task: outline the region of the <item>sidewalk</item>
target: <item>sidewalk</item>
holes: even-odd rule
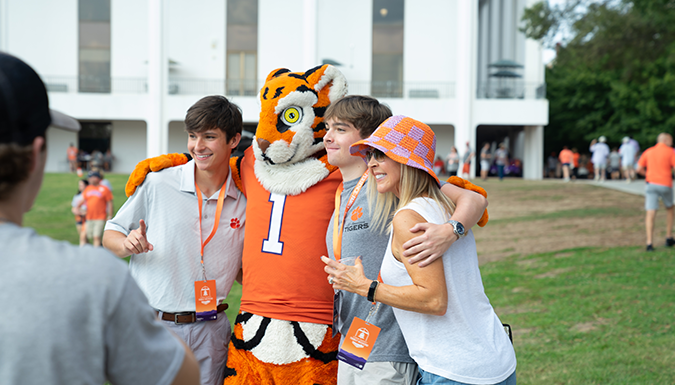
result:
[[[568,183],[584,183],[589,184],[600,187],[608,188],[632,194],[636,195],[640,195],[644,196],[645,184],[645,179],[638,179],[628,184],[625,180],[607,180],[603,182],[597,182],[591,179],[585,180],[579,179]]]

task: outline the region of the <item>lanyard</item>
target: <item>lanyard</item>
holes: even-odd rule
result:
[[[341,201],[341,194],[344,188],[343,184],[337,189],[335,199],[334,223],[333,232],[333,243],[334,257],[338,262],[341,258],[341,253],[342,235],[346,218],[347,215],[365,182],[367,179],[369,174],[369,170],[366,170],[352,192],[346,206],[342,222],[342,226],[339,225],[339,221]]]
[[[215,217],[214,226],[210,234],[207,239],[203,241],[201,225],[202,219],[202,195],[200,190],[195,180],[195,188],[198,200],[199,218],[199,231],[201,250],[200,248],[201,263],[204,281],[206,281],[205,269],[204,262],[204,250],[205,246],[209,243],[217,231],[224,201],[225,193],[226,188],[227,190],[227,182],[221,186],[220,192],[218,197]]]

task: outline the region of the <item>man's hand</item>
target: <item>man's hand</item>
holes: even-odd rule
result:
[[[148,242],[146,234],[146,225],[142,218],[139,222],[140,227],[138,229],[132,230],[129,234],[125,239],[123,243],[124,248],[130,254],[140,254],[145,253],[154,249],[154,246]]]
[[[409,230],[413,233],[422,232],[424,233],[411,239],[403,244],[403,257],[410,257],[409,262],[411,264],[419,263],[419,267],[424,267],[430,264],[437,259],[443,256],[445,252],[458,238],[450,224],[444,224],[438,225],[425,222],[423,223],[418,223]]]

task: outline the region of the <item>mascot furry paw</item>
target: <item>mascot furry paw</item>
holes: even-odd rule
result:
[[[234,181],[247,198],[245,238],[242,261],[243,279],[241,306],[229,348],[227,367],[225,371],[225,384],[335,384],[337,380],[337,353],[340,337],[332,337],[333,288],[327,282],[320,256],[327,255],[325,235],[334,207],[335,192],[342,179],[340,172],[328,164],[323,142],[325,131],[323,115],[328,105],[347,94],[347,85],[344,76],[332,66],[324,65],[300,73],[282,69],[272,70],[260,92],[261,109],[259,122],[253,142],[241,157],[231,159],[230,164]],[[188,162],[188,158],[177,153],[140,162],[130,179],[125,190],[133,192],[148,172]],[[453,183],[470,190],[482,189],[458,177]]]

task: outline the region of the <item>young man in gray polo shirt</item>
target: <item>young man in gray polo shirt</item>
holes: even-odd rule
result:
[[[346,214],[345,209],[355,188],[367,169],[366,163],[359,157],[351,156],[349,148],[353,143],[366,138],[385,120],[392,115],[390,109],[372,97],[352,95],[339,100],[331,105],[326,112],[325,119],[327,130],[324,140],[329,163],[339,167],[343,177],[343,190],[340,201],[341,205],[338,215],[339,225],[342,229],[341,258],[361,256],[365,275],[372,279],[377,279],[386,248],[389,234],[374,229],[371,221],[367,196],[367,180]],[[382,304],[368,322],[380,327],[381,331],[365,366],[361,371],[340,361],[338,369],[338,385],[352,384],[361,385],[386,382],[406,384],[415,384],[418,369],[410,356],[391,307]],[[418,224],[411,231],[425,231],[424,235],[404,245],[407,257],[412,255],[411,262],[427,265],[440,256],[459,237],[451,224],[442,225]],[[457,204],[453,219],[470,228],[478,222],[487,206],[487,200],[480,194],[446,183],[441,190]],[[355,316],[365,320],[371,310],[371,303],[363,297],[343,291],[338,328],[344,338]],[[330,257],[334,259],[334,235],[339,233],[332,227],[336,217],[332,217],[327,232],[326,241]]]
[[[103,244],[119,257],[131,256],[129,268],[132,274],[165,324],[190,346],[200,364],[202,385],[222,385],[231,330],[230,323],[224,311],[228,305],[220,304],[226,298],[237,275],[241,269],[241,256],[243,248],[246,200],[242,193],[236,188],[229,169],[230,154],[239,142],[243,125],[240,109],[222,96],[206,96],[188,109],[185,121],[188,138],[187,148],[193,160],[183,165],[148,174],[144,182],[106,225]],[[219,304],[204,321],[197,312],[197,299],[204,291]],[[203,287],[210,281],[215,281],[215,290]]]

